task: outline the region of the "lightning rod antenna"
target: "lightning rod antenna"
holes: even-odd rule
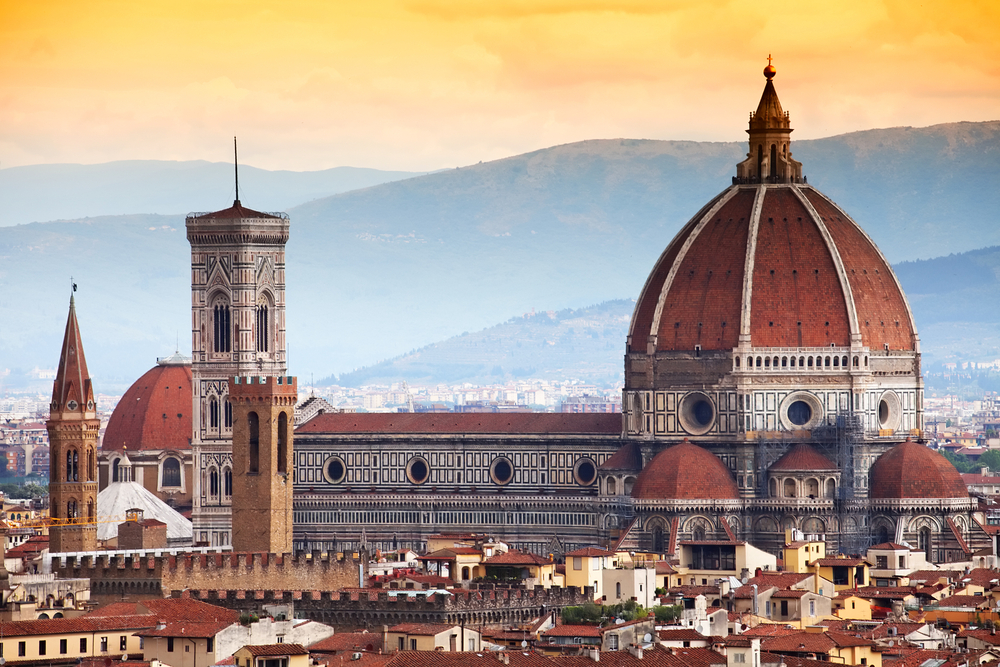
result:
[[[235,182],[235,205],[238,206],[240,205],[239,194],[238,171],[238,161],[237,142],[237,138],[238,137],[234,136],[234,160]]]

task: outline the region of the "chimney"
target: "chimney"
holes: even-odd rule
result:
[[[600,653],[599,649],[591,649],[589,652],[589,656],[592,661],[596,662],[600,662]]]

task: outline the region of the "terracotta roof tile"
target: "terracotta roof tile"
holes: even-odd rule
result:
[[[800,443],[793,446],[778,459],[768,470],[775,471],[829,471],[838,469],[837,465],[810,445],[805,443]]]
[[[621,414],[580,413],[515,413],[511,414],[457,413],[324,413],[315,417],[296,429],[296,433],[307,434],[320,433],[395,433],[516,434],[579,434],[621,436]]]
[[[248,645],[242,648],[250,653],[253,657],[269,656],[304,655],[309,653],[302,645],[293,643],[276,643],[278,644],[254,645]]]
[[[730,472],[716,455],[686,440],[681,443],[668,447],[655,456],[637,478],[632,490],[632,497],[640,500],[739,499],[739,492]]]
[[[157,365],[148,371],[131,385],[117,405],[109,420],[102,443],[102,449],[121,451],[125,446],[131,451],[164,450],[189,450],[192,427],[192,371],[189,365]]]
[[[969,498],[969,491],[955,467],[940,454],[931,450],[925,446],[908,440],[893,447],[878,458],[870,469],[870,497],[878,499],[941,498]]]

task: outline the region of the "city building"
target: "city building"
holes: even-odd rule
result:
[[[862,553],[874,543],[907,541],[935,561],[965,560],[989,539],[973,516],[976,506],[954,466],[922,444],[923,404],[919,337],[907,300],[888,262],[866,233],[843,209],[807,183],[802,164],[792,158],[790,115],[783,110],[774,86],[775,68],[766,67],[764,93],[750,118],[748,152],[730,185],[701,209],[666,247],[639,295],[627,337],[622,414],[317,415],[296,430],[295,543],[298,548],[346,550],[359,543],[363,529],[374,548],[421,548],[428,534],[441,531],[485,531],[522,550],[562,555],[593,543],[676,557],[683,542],[749,542],[779,556],[789,529],[823,540],[831,551]]]

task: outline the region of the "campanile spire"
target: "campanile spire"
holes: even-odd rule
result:
[[[93,389],[86,362],[75,307],[75,299],[71,296],[68,318],[50,408],[50,417],[46,424],[50,443],[50,469],[49,473],[50,513],[53,523],[50,529],[50,552],[55,553],[95,550],[97,546],[95,521],[97,489],[96,466],[96,451],[100,422],[97,417]]]
[[[763,71],[766,83],[756,111],[751,113],[748,132],[749,136],[749,151],[745,160],[737,165],[737,179],[744,182],[783,183],[802,181],[802,164],[791,158],[790,140],[791,128],[789,114],[783,110],[773,83],[776,71],[769,54],[768,64]]]

